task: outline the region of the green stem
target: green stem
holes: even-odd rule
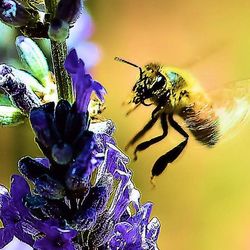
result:
[[[54,41],[51,40],[51,54],[54,71],[57,86],[58,98],[59,100],[62,99],[68,100],[71,103],[73,103],[73,94],[71,78],[70,77],[64,68],[64,63],[67,53],[67,48],[66,43],[65,41],[61,43]],[[49,16],[50,21],[55,15],[56,8],[58,1],[59,0],[45,0],[46,11]]]
[[[52,59],[55,77],[57,86],[58,98],[67,100],[71,103],[73,103],[73,94],[71,78],[70,77],[64,68],[64,63],[67,53],[67,51],[66,42],[58,43],[60,42],[51,41]]]

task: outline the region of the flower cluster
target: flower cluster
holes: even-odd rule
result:
[[[30,114],[30,121],[36,136],[36,141],[46,157],[40,158],[23,157],[19,162],[19,170],[22,175],[13,175],[9,192],[4,186],[0,186],[0,218],[4,227],[0,229],[0,248],[4,247],[15,237],[36,249],[64,250],[83,249],[122,249],[126,250],[157,249],[157,241],[160,225],[156,218],[150,219],[152,203],[140,204],[140,193],[135,188],[131,180],[131,173],[126,167],[128,159],[117,147],[112,135],[114,131],[114,125],[110,120],[91,123],[88,111],[88,106],[92,92],[96,93],[97,97],[102,101],[105,90],[100,83],[94,81],[90,75],[85,72],[84,62],[78,58],[76,51],[72,50],[66,59],[65,66],[73,81],[76,101],[72,106],[67,100],[60,100],[57,104],[49,103],[33,108]],[[32,182],[32,190],[26,179]]]

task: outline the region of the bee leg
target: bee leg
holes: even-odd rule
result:
[[[155,116],[157,116],[158,112],[164,107],[162,105],[158,105],[153,111],[151,115],[152,120]]]
[[[126,116],[127,116],[132,112],[137,109],[140,105],[140,104],[141,103],[137,104],[130,109],[126,112]]]
[[[161,126],[163,131],[162,135],[155,137],[147,141],[143,142],[136,146],[134,153],[134,161],[137,160],[137,153],[138,151],[142,151],[146,149],[152,145],[156,143],[161,141],[162,140],[167,136],[168,132],[168,130],[167,117],[165,113],[162,113],[160,117],[161,121]]]
[[[187,144],[189,136],[173,118],[173,114],[170,114],[168,118],[171,126],[182,135],[185,137],[185,140],[169,151],[165,154],[160,157],[155,163],[152,169],[152,175],[151,179],[153,179],[154,176],[158,176],[159,175],[164,171],[168,164],[168,163],[172,163],[175,159],[177,159]]]
[[[158,120],[159,116],[156,116],[156,117],[152,119],[145,125],[143,129],[138,132],[129,142],[126,146],[125,149],[126,150],[141,138],[147,131],[151,129],[156,122]]]

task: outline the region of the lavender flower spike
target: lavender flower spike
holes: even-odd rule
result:
[[[36,141],[44,154],[46,158],[33,159],[29,157],[22,158],[19,162],[19,170],[24,177],[17,175],[13,176],[10,193],[4,186],[0,187],[0,218],[4,227],[0,229],[0,248],[4,247],[15,237],[37,250],[83,250],[87,249],[104,250],[156,250],[160,226],[159,221],[155,218],[150,219],[152,207],[151,203],[140,204],[140,192],[133,185],[131,172],[126,166],[130,160],[118,149],[112,136],[115,129],[113,124],[110,120],[92,123],[87,110],[92,91],[95,91],[98,97],[103,101],[104,88],[89,75],[85,73],[84,62],[77,57],[76,51],[72,50],[67,58],[65,65],[73,80],[76,100],[72,105],[65,100],[60,100],[57,105],[51,102],[31,110],[30,121],[36,136]],[[28,179],[34,184],[32,191],[24,178]]]

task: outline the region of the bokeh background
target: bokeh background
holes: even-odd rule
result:
[[[192,0],[188,1],[178,0],[174,1],[162,0],[98,0],[85,2],[95,24],[95,30],[91,40],[99,46],[101,53],[99,62],[92,70],[93,76],[107,88],[105,117],[113,120],[117,127],[115,136],[119,146],[123,151],[128,140],[149,120],[152,107],[144,107],[125,117],[127,108],[121,105],[128,95],[138,74],[137,69],[116,62],[112,59],[117,55],[140,65],[153,61],[185,68],[202,84],[207,91],[223,88],[229,82],[250,78],[250,2],[246,0],[212,0],[208,1]],[[233,137],[220,143],[212,149],[205,148],[191,138],[182,156],[163,173],[160,177],[156,178],[156,187],[153,189],[149,181],[151,168],[157,158],[183,139],[171,128],[167,139],[140,154],[137,162],[131,162],[129,166],[133,171],[133,178],[137,188],[141,191],[143,203],[150,200],[154,203],[153,216],[157,216],[161,222],[161,230],[158,247],[163,250],[250,250],[250,244],[250,132],[250,123],[246,121],[245,125],[239,127]],[[18,158],[26,155],[37,156],[42,155],[34,144],[33,134],[27,121],[24,125],[13,128],[0,128],[0,182],[9,186],[9,176],[16,171]],[[1,35],[0,43],[5,45],[1,62],[7,57],[13,60],[17,57],[14,45],[14,35]],[[145,139],[161,133],[160,127],[155,126]],[[132,157],[132,149],[127,153]]]

